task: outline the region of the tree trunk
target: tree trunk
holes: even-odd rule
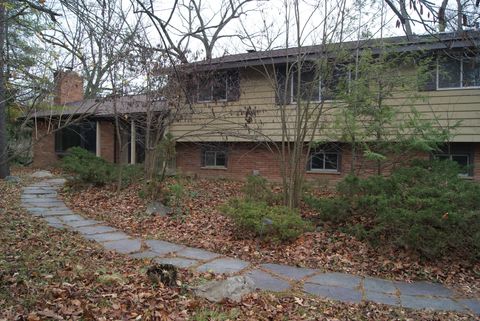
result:
[[[0,0],[0,51],[1,55],[0,64],[0,179],[4,178],[10,174],[8,160],[8,147],[7,132],[6,125],[7,127],[6,115],[7,111],[6,96],[6,82],[4,70],[6,65],[4,48],[6,37],[6,28],[5,1]]]
[[[448,0],[443,0],[438,12],[438,16],[439,30],[441,32],[445,32],[446,26],[446,16],[445,11],[446,13],[446,7],[448,3]]]

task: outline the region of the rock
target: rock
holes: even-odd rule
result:
[[[220,281],[213,281],[200,286],[195,289],[195,294],[208,300],[214,302],[219,302],[225,299],[229,299],[233,301],[238,302],[241,300],[242,296],[247,294],[255,290],[254,281],[250,277],[244,276],[234,276]]]
[[[40,170],[35,172],[30,175],[33,178],[46,178],[53,177],[53,174],[49,171],[44,170]]]
[[[147,205],[146,213],[150,215],[156,215],[165,216],[171,213],[172,213],[172,209],[170,207],[166,206],[159,202],[155,201]]]
[[[13,183],[20,183],[21,181],[21,179],[17,176],[6,176],[4,179],[5,181]]]

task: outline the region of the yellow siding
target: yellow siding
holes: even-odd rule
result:
[[[272,81],[267,78],[265,71],[250,69],[241,70],[240,88],[241,92],[240,99],[234,102],[200,103],[194,106],[194,113],[184,113],[184,120],[174,122],[168,130],[180,141],[217,141],[221,140],[236,141],[280,141],[282,136],[280,107],[275,104],[275,96]],[[443,90],[428,92],[419,92],[413,107],[421,113],[423,119],[434,120],[438,126],[447,127],[459,121],[461,122],[454,132],[454,141],[480,142],[480,89],[465,89],[461,90]],[[340,108],[332,108],[332,104],[327,102],[323,107],[322,126],[315,139],[325,139],[338,140],[334,129],[333,114]],[[400,110],[399,117],[408,117],[411,107],[408,93],[397,92],[387,103]],[[285,111],[287,120],[286,124],[290,134],[294,133],[295,105],[285,107]],[[245,111],[249,108],[255,110],[256,114],[251,123],[246,124],[245,117]]]

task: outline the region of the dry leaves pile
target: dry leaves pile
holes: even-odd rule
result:
[[[241,195],[242,182],[200,179],[183,182],[190,196],[186,201],[186,215],[180,218],[145,215],[146,202],[138,196],[142,185],[133,185],[116,195],[114,187],[90,188],[75,192],[68,192],[63,195],[68,205],[92,218],[103,220],[133,235],[171,241],[205,249],[259,263],[273,262],[321,269],[327,271],[346,272],[361,275],[375,276],[398,280],[429,280],[443,283],[467,295],[479,297],[480,293],[480,262],[459,261],[447,258],[440,261],[430,262],[421,259],[407,252],[384,248],[374,248],[368,244],[328,226],[324,226],[316,232],[307,233],[291,244],[279,244],[265,243],[248,235],[240,235],[230,220],[217,211],[220,205],[231,197]],[[301,211],[304,216],[315,215],[305,208]]]
[[[114,253],[103,251],[97,243],[86,241],[78,234],[48,227],[44,222],[25,213],[19,204],[20,186],[0,181],[0,321],[26,320],[30,321],[47,320],[236,320],[432,320],[471,320],[472,316],[450,313],[439,313],[412,311],[371,304],[350,305],[330,302],[293,292],[279,296],[254,292],[239,303],[225,302],[215,304],[193,297],[189,289],[191,284],[197,284],[215,276],[208,274],[197,274],[183,270],[179,275],[180,286],[173,288],[152,284],[145,273],[148,266],[148,261],[135,261]]]

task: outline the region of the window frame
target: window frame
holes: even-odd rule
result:
[[[465,87],[463,84],[463,79],[464,73],[463,71],[464,67],[464,63],[463,63],[465,58],[473,58],[477,57],[480,58],[478,55],[471,57],[466,57],[462,56],[457,59],[460,59],[460,73],[459,86],[457,87],[440,87],[440,56],[437,56],[436,67],[436,79],[435,83],[436,89],[437,91],[446,90],[460,90],[475,89],[479,89],[480,85],[476,86],[471,86]],[[447,56],[448,58],[452,58],[451,56]],[[480,63],[479,61],[479,65],[480,67]]]
[[[68,154],[68,149],[74,147],[79,147],[84,149],[95,154],[97,142],[96,138],[97,134],[97,130],[96,121],[88,121],[84,121],[70,124],[56,131],[54,137],[54,150],[56,155],[61,156]],[[63,133],[68,130],[74,132],[80,137],[80,145],[76,146],[71,146],[67,148],[64,147],[64,140]],[[95,134],[89,133],[94,137],[91,142],[88,143],[86,136],[88,131],[91,131]],[[58,146],[62,145],[60,149]]]
[[[228,150],[222,149],[205,149],[203,150],[202,151],[202,168],[207,169],[226,169],[228,164],[227,151]],[[214,165],[208,165],[207,162],[207,154],[208,154],[213,152],[214,156]],[[223,154],[224,158],[224,165],[217,165],[217,154],[220,154],[219,153]]]
[[[290,78],[290,89],[291,93],[290,94],[291,99],[290,104],[296,104],[299,103],[295,100],[294,89],[296,86],[295,78],[298,72],[294,69],[292,74]],[[303,100],[303,99],[300,101],[307,101],[311,103],[318,103],[322,102],[322,80],[320,75],[318,75],[318,95],[317,100]],[[302,74],[307,72],[300,71],[300,79],[302,75]],[[302,85],[301,88],[299,89],[302,89]]]
[[[324,90],[328,89],[322,79],[321,73],[319,73],[318,78],[318,97],[313,100],[303,100],[301,101],[317,104],[323,102],[331,102],[335,101],[334,97],[331,93],[335,92],[336,88],[329,93],[325,93]],[[296,96],[294,92],[296,89],[296,78],[297,72],[294,67],[289,75],[288,85],[291,87],[288,89],[289,95],[288,99],[285,105],[297,105]],[[348,89],[350,92],[350,86],[352,79],[352,74],[350,68],[346,68],[345,76],[348,83]],[[333,81],[332,83],[338,83],[342,76],[338,76],[338,81]],[[275,92],[275,96],[282,94],[279,92]],[[334,70],[332,77],[336,74]],[[338,75],[337,73],[336,76],[341,75],[341,71]],[[307,67],[302,65],[302,67],[307,68]],[[316,70],[311,70],[314,72]],[[277,87],[279,86],[277,82]],[[322,97],[327,97],[325,99]]]
[[[473,164],[471,155],[468,153],[457,153],[453,152],[455,153],[437,153],[432,156],[436,160],[442,160],[438,157],[447,157],[449,161],[453,161],[454,163],[453,157],[459,157],[457,156],[463,157],[467,157],[467,164],[466,173],[459,173],[458,175],[463,178],[473,178],[473,174],[471,169],[470,168]]]
[[[207,100],[200,99],[200,83],[197,83],[197,85],[196,102],[200,103],[221,102],[227,102],[228,100],[229,88],[229,77],[228,73],[214,73],[212,74],[207,76],[206,78],[211,81],[211,78],[215,78],[220,77],[222,81],[222,85],[226,86],[225,87],[225,98],[215,99],[214,95],[215,83],[216,82],[212,82],[209,86],[210,92],[210,98],[211,99]]]
[[[308,168],[307,172],[314,173],[340,173],[341,163],[341,154],[339,151],[333,150],[319,150],[315,151],[311,151],[308,162]],[[326,169],[326,155],[328,154],[332,154],[336,155],[336,169]],[[324,155],[323,156],[323,168],[313,168],[313,159],[316,155],[320,154]]]

